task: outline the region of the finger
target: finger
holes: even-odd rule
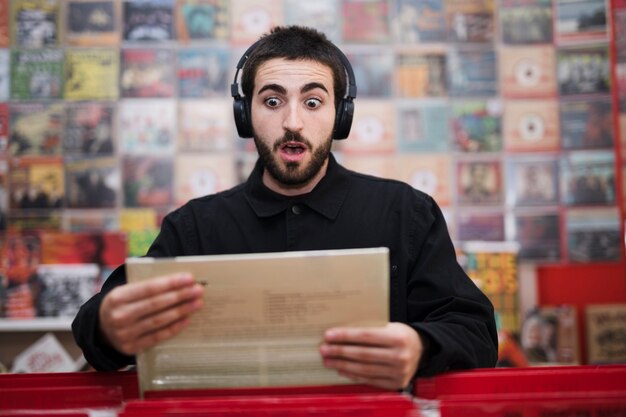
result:
[[[326,331],[324,335],[324,341],[328,343],[344,343],[364,345],[375,346],[395,346],[401,343],[401,339],[396,333],[389,331],[385,328],[361,328],[356,327],[352,328],[332,328]]]
[[[373,363],[364,363],[342,359],[324,358],[323,363],[325,367],[337,370],[337,371],[344,372],[364,377],[391,378],[398,372],[393,367],[385,364]]]
[[[129,283],[114,290],[109,293],[110,301],[113,305],[119,305],[147,298],[186,286],[192,286],[195,282],[193,276],[187,273],[176,274],[168,275],[145,281]]]
[[[168,291],[164,293],[156,295],[146,299],[139,300],[117,308],[112,313],[113,318],[119,321],[133,322],[143,317],[150,316],[157,312],[165,310],[182,303],[199,300],[201,300],[205,289],[199,284],[195,284],[192,286],[188,286]]]
[[[181,303],[151,315],[143,317],[138,321],[118,332],[117,337],[124,340],[130,340],[135,339],[165,327],[189,317],[193,313],[197,311],[203,306],[203,299],[198,299],[192,301]]]
[[[185,318],[167,326],[146,334],[140,337],[122,345],[122,351],[128,354],[135,354],[152,347],[161,342],[170,339],[179,333],[189,325],[189,318]]]
[[[389,365],[397,363],[397,354],[393,349],[356,345],[328,344],[324,344],[320,346],[320,352],[325,359],[344,359],[359,362],[385,364]]]

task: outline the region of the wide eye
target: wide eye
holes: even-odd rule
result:
[[[269,97],[264,100],[265,104],[269,107],[276,107],[280,105],[281,103],[280,99],[279,99],[276,97]]]
[[[321,104],[321,100],[320,100],[316,98],[310,98],[305,101],[305,105],[309,108],[313,109],[319,107]]]

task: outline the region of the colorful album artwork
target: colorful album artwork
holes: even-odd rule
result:
[[[91,158],[86,159],[66,161],[65,177],[66,187],[66,207],[71,208],[113,208],[117,206],[117,202],[120,186],[120,171],[117,162],[115,158]]]
[[[58,99],[62,97],[62,93],[64,58],[64,51],[60,49],[23,49],[11,51],[11,72],[10,76],[11,94],[11,99],[16,100],[31,100]]]
[[[96,101],[86,102],[69,102],[65,108],[65,129],[63,139],[63,150],[64,156],[113,156],[116,147],[115,136],[116,103]]]
[[[445,97],[448,91],[446,57],[444,50],[438,49],[423,51],[402,51],[397,54],[395,67],[396,75],[396,90],[399,97],[406,98]]]
[[[503,124],[504,150],[512,152],[535,152],[558,151],[560,143],[558,102],[554,99],[550,100],[508,100],[504,102]]]
[[[389,8],[386,0],[342,0],[343,30],[343,38],[344,42],[353,43],[383,43],[388,41],[390,37],[389,20]]]
[[[609,3],[607,0],[555,0],[555,35],[557,43],[561,43],[571,41],[584,41],[601,39],[608,40],[608,29],[607,18]]]
[[[167,49],[145,48],[125,48],[121,50],[121,63],[120,82],[121,94],[123,98],[146,98],[173,97],[175,92],[175,69],[172,64],[175,60],[175,56],[174,51]]]
[[[284,20],[282,7],[276,7],[273,3],[262,0],[229,0],[231,13],[230,16],[232,17],[230,38],[232,43],[236,45],[248,46],[257,40],[263,34],[269,32],[272,27],[282,24]]]
[[[396,110],[398,120],[397,127],[398,147],[403,152],[428,152],[445,151],[449,149],[450,139],[450,112],[448,104],[444,101],[432,100],[427,101],[411,102],[400,103]]]
[[[61,139],[63,132],[63,102],[19,102],[12,104],[9,108],[9,124],[10,128],[9,145],[10,154],[17,157],[28,156],[52,156],[61,154]]]
[[[351,64],[356,82],[359,98],[365,97],[384,98],[392,97],[394,64],[394,57],[390,50],[378,49],[375,50],[369,49],[365,51],[352,50],[354,52],[348,52],[347,56]]]
[[[519,250],[518,255],[520,260],[539,262],[555,262],[561,260],[561,253],[560,232],[561,228],[559,212],[551,211],[539,212],[516,212],[514,216],[514,227],[513,238],[519,245]]]
[[[11,0],[11,33],[12,45],[16,47],[35,48],[54,46],[58,44],[59,38],[59,0]]]
[[[116,100],[119,95],[118,83],[120,54],[116,48],[96,48],[76,49],[65,50],[65,73],[64,96],[66,100]]]
[[[174,174],[174,168],[172,159],[164,156],[125,156],[122,161],[122,180],[124,197],[123,201],[124,207],[131,208],[163,208],[171,206],[174,202],[173,182]]]
[[[445,7],[448,30],[448,40],[461,43],[492,42],[494,37],[494,0],[467,1],[463,0],[445,0]]]
[[[194,99],[178,101],[178,121],[177,148],[179,152],[185,153],[208,152],[219,152],[232,150],[235,146],[233,135],[232,106],[231,101],[221,100],[207,100]]]
[[[175,38],[174,0],[123,0],[123,40],[133,42],[147,42],[168,41]]]
[[[458,97],[488,97],[497,95],[498,91],[498,83],[496,59],[496,52],[490,47],[475,47],[466,46],[452,49],[448,55],[448,66],[449,92],[451,96]]]
[[[62,3],[64,19],[63,36],[64,42],[71,46],[83,46],[87,47],[96,46],[115,46],[120,42],[121,24],[121,2],[114,0],[67,0]]]
[[[355,107],[355,111],[354,118],[348,140],[342,141],[337,145],[340,150],[347,153],[391,153],[395,151],[397,147],[395,136],[394,122],[395,110],[389,101],[379,100],[359,101],[359,105]]]
[[[118,135],[122,152],[128,154],[154,154],[171,155],[176,147],[176,134],[177,130],[176,121],[176,104],[174,100],[164,99],[135,99],[122,101],[118,106],[119,118]]]
[[[617,261],[622,258],[620,241],[623,237],[620,232],[620,216],[617,208],[604,208],[600,209],[571,209],[566,212],[567,250],[569,261],[574,263],[605,262]]]
[[[315,28],[325,34],[332,42],[337,43],[341,41],[341,21],[340,4],[335,0],[320,0],[312,1],[290,0],[284,0],[285,18],[285,24],[290,25],[311,26],[311,22],[315,22]]]
[[[580,46],[568,48],[562,48],[557,51],[557,69],[559,89],[560,95],[591,94],[601,94],[610,92],[610,69],[609,52],[607,44],[593,46]]]
[[[451,124],[453,140],[455,145],[456,150],[463,152],[498,152],[502,150],[502,106],[500,101],[496,99],[489,100],[480,100],[454,101],[452,104]]]
[[[59,158],[46,158],[42,157],[28,158],[23,157],[12,161],[9,174],[10,191],[9,206],[11,210],[57,209],[62,207],[65,190],[64,181],[64,170],[63,161]]]
[[[465,242],[470,241],[502,242],[505,238],[505,223],[503,213],[499,211],[487,210],[475,211],[477,210],[462,210],[457,213],[456,221],[457,235],[458,240]]]
[[[553,39],[553,23],[552,0],[501,0],[499,6],[500,28],[503,44],[512,45],[551,44]]]
[[[616,202],[615,170],[614,161],[615,156],[612,151],[598,151],[592,152],[588,151],[582,152],[573,152],[561,158],[560,176],[561,180],[561,194],[563,203],[569,206],[585,206],[610,205]]]
[[[183,42],[214,40],[224,40],[228,38],[229,34],[229,0],[178,0],[176,3],[177,35],[177,39]]]
[[[226,97],[231,80],[229,73],[230,69],[229,52],[228,48],[208,47],[193,47],[177,50],[177,66],[176,75],[178,87],[178,97],[185,98]]]
[[[536,157],[520,157],[510,158],[507,162],[507,184],[506,191],[509,204],[517,206],[535,206],[558,205],[559,201],[558,161],[556,158],[547,156],[540,156]]]
[[[399,0],[395,2],[395,12],[392,16],[392,29],[395,42],[411,44],[430,42],[444,42],[447,37],[447,31],[446,18],[443,0]]]
[[[578,342],[578,332],[576,307],[571,305],[561,305],[556,307],[550,307],[544,306],[532,309],[524,317],[520,334],[520,344],[529,364],[535,366],[558,365],[576,365],[580,363],[580,356]]]
[[[452,204],[452,159],[449,154],[441,153],[420,153],[418,154],[406,154],[395,157],[396,178],[429,195],[442,207],[446,207]]]
[[[230,188],[236,185],[237,181],[233,154],[229,153],[221,153],[210,155],[177,155],[175,162],[175,176],[176,204],[181,205],[192,199],[216,193]]]

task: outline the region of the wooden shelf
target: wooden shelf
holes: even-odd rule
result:
[[[0,332],[27,332],[50,331],[71,331],[71,324],[74,318],[66,317],[61,318],[45,318],[23,319],[0,319]]]

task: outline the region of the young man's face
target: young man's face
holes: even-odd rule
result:
[[[311,60],[288,60],[276,57],[258,66],[251,103],[251,115],[257,149],[265,167],[263,178],[264,183],[276,191],[310,191],[324,175],[332,142],[332,134],[335,118],[335,111],[332,70],[325,65]]]

